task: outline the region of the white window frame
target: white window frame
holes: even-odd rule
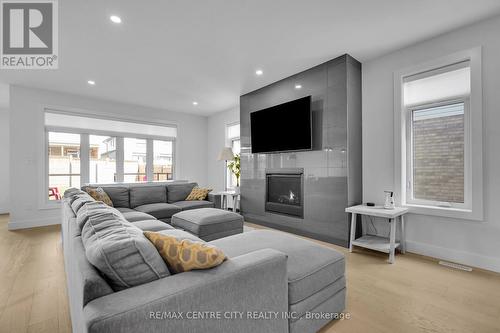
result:
[[[407,181],[406,202],[408,205],[427,206],[431,206],[462,209],[471,209],[470,186],[471,182],[470,171],[470,132],[468,128],[470,116],[469,96],[463,96],[458,98],[446,99],[423,104],[411,105],[405,107],[406,117],[406,131],[407,135],[406,140],[406,167]],[[414,183],[413,176],[413,136],[412,115],[414,111],[459,103],[464,103],[464,203],[459,203],[445,202],[421,199],[415,199],[413,196],[413,187]]]
[[[148,178],[148,182],[152,181],[154,172],[153,165],[153,159],[154,155],[153,148],[153,140],[168,141],[172,141],[172,179],[176,178],[177,148],[177,137],[167,137],[116,132],[66,127],[64,126],[44,126],[44,148],[43,152],[44,156],[43,181],[43,193],[41,209],[50,209],[59,207],[61,200],[49,200],[48,196],[49,180],[49,158],[48,154],[49,142],[48,132],[60,132],[74,134],[80,134],[80,185],[89,183],[90,174],[89,169],[90,165],[89,150],[89,135],[110,136],[116,138],[116,176],[116,183],[123,183],[124,179],[124,138],[146,139],[147,148],[147,155],[146,174]],[[178,127],[174,125],[160,123],[144,122],[127,119],[112,118],[112,119],[126,122],[137,123],[151,124],[159,126],[173,126]],[[81,113],[60,111],[61,113],[98,119],[111,119],[108,117],[103,117]],[[54,109],[48,108],[44,108],[44,113],[49,112],[53,113]]]
[[[409,208],[411,213],[481,221],[483,219],[483,179],[482,156],[482,90],[481,67],[481,48],[478,47],[453,54],[406,69],[394,73],[394,170],[395,196],[397,204]],[[411,198],[412,182],[410,183],[412,172],[411,165],[412,161],[411,144],[411,112],[416,109],[426,108],[441,105],[451,104],[451,102],[464,102],[464,185],[464,204],[443,203],[426,200],[415,200]],[[404,78],[421,73],[452,65],[464,61],[469,61],[471,73],[471,95],[436,101],[431,103],[405,106],[403,99],[403,90]]]

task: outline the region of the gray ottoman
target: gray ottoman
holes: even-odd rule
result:
[[[236,234],[243,232],[243,217],[236,213],[224,210],[213,208],[201,208],[199,209],[187,210],[174,214],[171,219],[171,223],[174,227],[183,229],[206,241],[209,241]]]

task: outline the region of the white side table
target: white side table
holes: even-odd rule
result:
[[[351,227],[349,251],[352,252],[353,245],[370,249],[390,254],[389,255],[389,263],[394,263],[395,253],[396,248],[400,247],[401,253],[405,253],[406,248],[405,239],[405,226],[404,215],[408,212],[408,208],[397,207],[394,209],[384,209],[383,206],[376,206],[372,207],[361,205],[346,208],[345,211],[352,214],[351,221]],[[390,226],[390,234],[389,238],[372,235],[365,235],[355,240],[356,225],[357,219],[357,214],[384,218],[388,219]],[[396,242],[396,221],[399,220],[401,225],[401,232],[399,242]]]
[[[240,195],[233,191],[224,191],[220,192],[212,193],[215,195],[220,195],[221,197],[221,203],[222,207],[221,208],[225,210],[228,210],[228,197],[230,196],[232,197],[233,207],[233,211],[237,213],[237,207],[239,208]]]

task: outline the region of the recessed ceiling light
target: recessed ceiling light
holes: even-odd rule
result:
[[[87,81],[89,85],[95,85],[96,83],[96,82],[92,80],[89,80]]]
[[[114,23],[121,23],[122,21],[120,17],[115,15],[111,15],[113,16],[110,16],[110,20]]]
[[[198,102],[194,101],[191,103],[195,106],[198,105]]]
[[[301,89],[302,87],[302,85],[298,84],[296,84],[295,87],[295,89]]]
[[[261,69],[257,69],[259,70],[256,70],[255,74],[259,76],[263,74],[263,71]]]

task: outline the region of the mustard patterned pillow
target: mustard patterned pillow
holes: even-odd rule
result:
[[[206,199],[209,192],[213,190],[209,188],[204,188],[194,187],[191,192],[185,200],[187,201],[204,200]]]
[[[113,207],[113,203],[108,194],[100,187],[95,188],[93,187],[86,187],[85,190],[93,199],[104,202],[107,205]]]
[[[178,273],[198,269],[206,269],[215,267],[221,264],[227,258],[222,250],[212,245],[196,241],[192,241],[188,239],[177,239],[176,237],[155,232],[144,231],[144,234],[154,245],[166,263],[170,271],[174,273]]]

